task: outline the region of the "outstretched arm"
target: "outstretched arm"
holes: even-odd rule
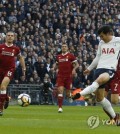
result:
[[[87,71],[87,73],[97,67],[98,63],[100,59],[101,53],[101,45],[99,45],[98,48],[97,53],[95,58],[85,72],[86,73]]]

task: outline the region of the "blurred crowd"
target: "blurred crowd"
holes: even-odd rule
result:
[[[44,79],[47,79],[55,87],[56,75],[57,73],[54,67],[56,60],[56,55],[61,52],[61,43],[66,42],[69,46],[70,52],[74,54],[77,58],[80,67],[76,70],[76,74],[73,77],[73,88],[84,87],[88,85],[92,80],[92,73],[88,76],[83,76],[83,71],[91,62],[95,57],[100,38],[98,37],[97,32],[98,28],[102,25],[111,25],[114,30],[115,36],[120,36],[120,0],[0,0],[0,43],[4,42],[5,35],[7,31],[11,30],[16,33],[16,37],[15,44],[21,48],[22,54],[25,58],[27,71],[26,72],[26,77],[22,76],[21,69],[19,63],[16,58],[16,64],[17,70],[16,68],[15,76],[12,82],[18,84],[18,83],[23,84],[29,83],[32,84],[39,84],[43,83]]]

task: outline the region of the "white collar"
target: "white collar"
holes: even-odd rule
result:
[[[9,45],[5,43],[6,46],[8,47],[12,47],[13,45],[14,44]]]
[[[69,53],[67,52],[63,54],[62,52],[62,54],[63,56]]]

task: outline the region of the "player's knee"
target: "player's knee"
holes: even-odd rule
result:
[[[117,105],[119,102],[119,100],[114,99],[116,100],[111,100],[111,103]]]
[[[101,102],[103,100],[103,96],[97,96],[96,100],[97,102]]]
[[[58,94],[63,94],[63,90],[59,89],[58,90]]]
[[[100,75],[99,78],[100,79],[97,79],[98,84],[101,85],[105,83],[109,80],[109,77],[104,77],[104,75]]]
[[[6,90],[6,86],[3,85],[2,84],[0,89],[2,90]]]

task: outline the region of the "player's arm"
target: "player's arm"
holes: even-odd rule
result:
[[[20,54],[19,53],[18,57],[20,64],[22,68],[23,75],[25,76],[26,69],[24,57]]]
[[[74,75],[76,71],[76,70],[79,66],[78,62],[77,61],[76,59],[75,62],[74,60],[72,64],[73,66],[72,74]]]
[[[53,66],[54,69],[54,71],[55,69],[57,73],[58,71],[58,55],[56,58],[56,61],[54,65],[53,64],[54,68]]]
[[[57,73],[58,71],[58,62],[55,63],[53,69],[54,67],[54,71],[55,69]]]
[[[77,61],[76,59],[74,62],[73,60],[73,68],[76,70],[79,66],[78,62]]]
[[[84,74],[89,74],[91,70],[92,70],[97,67],[101,54],[101,48],[99,44],[97,54],[96,56],[90,65],[84,72]]]

